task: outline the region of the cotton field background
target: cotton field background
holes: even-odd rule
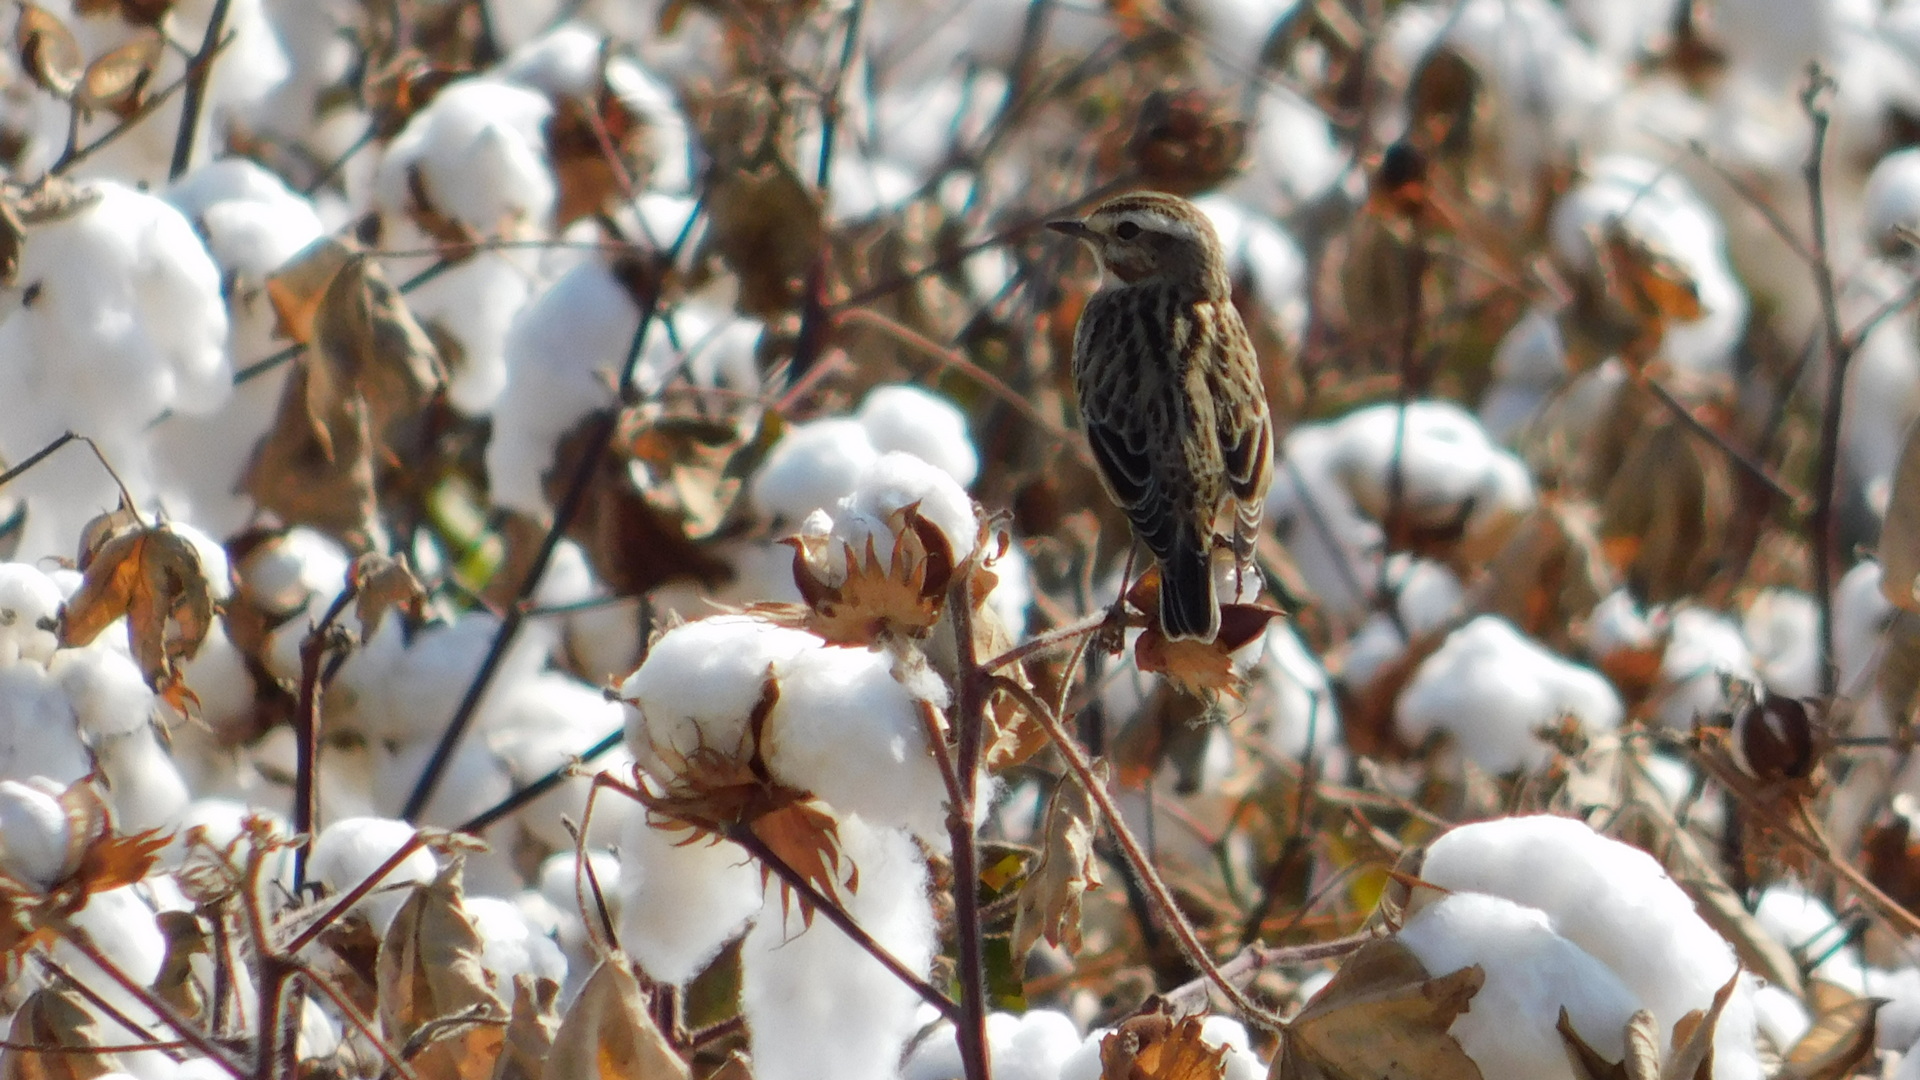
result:
[[[902,1080],[1601,1080],[1920,1079],[1920,313],[1920,2],[1881,0],[55,0],[13,4],[0,98],[0,1080],[260,1078]],[[1040,226],[1136,188],[1192,197],[1221,234],[1280,437],[1255,580],[1237,581],[1215,642],[1169,641],[1079,429],[1069,368],[1076,317],[1101,282],[1085,250]]]

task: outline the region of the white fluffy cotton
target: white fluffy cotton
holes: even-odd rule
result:
[[[351,891],[378,871],[382,864],[413,839],[416,830],[405,822],[383,818],[362,817],[339,820],[325,827],[313,841],[308,864],[309,877],[334,897]],[[366,916],[377,934],[383,935],[405,899],[407,885],[431,883],[438,871],[435,858],[426,848],[418,848],[409,854],[351,909]]]

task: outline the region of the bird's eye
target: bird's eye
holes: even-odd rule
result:
[[[1115,227],[1115,236],[1124,241],[1130,241],[1136,238],[1141,233],[1141,228],[1137,223],[1130,221],[1124,221]]]

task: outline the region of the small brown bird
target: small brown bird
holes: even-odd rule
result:
[[[1160,565],[1160,625],[1169,638],[1210,641],[1219,633],[1220,617],[1210,558],[1222,515],[1234,511],[1233,549],[1241,571],[1249,565],[1271,471],[1271,422],[1253,345],[1231,300],[1231,280],[1216,232],[1203,212],[1177,196],[1145,191],[1103,202],[1083,219],[1048,222],[1050,228],[1088,243],[1104,271],[1116,279],[1090,298],[1077,325],[1073,370],[1083,421],[1105,486]]]

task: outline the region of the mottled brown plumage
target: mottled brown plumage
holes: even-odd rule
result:
[[[1211,566],[1211,552],[1225,514],[1231,513],[1234,550],[1240,569],[1248,566],[1271,471],[1271,425],[1254,348],[1231,300],[1231,282],[1216,233],[1203,213],[1182,198],[1159,193],[1135,193],[1101,203],[1085,219],[1048,224],[1089,244],[1111,281],[1088,301],[1077,328],[1073,370],[1083,420],[1102,480],[1160,566],[1160,624],[1170,638],[1212,640],[1220,627]]]

